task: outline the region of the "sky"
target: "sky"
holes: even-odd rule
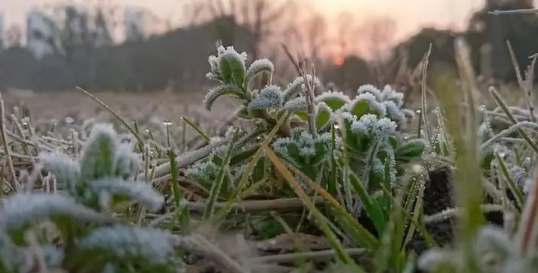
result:
[[[444,27],[450,25],[458,27],[465,27],[465,23],[473,11],[480,7],[484,0],[306,0],[312,3],[312,7],[330,17],[335,18],[343,11],[353,12],[359,19],[374,15],[389,16],[397,20],[397,36],[402,38],[417,31],[421,26],[430,25]],[[3,14],[5,28],[16,23],[24,27],[25,13],[33,7],[51,3],[66,2],[65,0],[0,0],[0,10]],[[169,17],[174,21],[179,16],[183,3],[197,0],[110,0],[115,4],[125,6],[136,6],[148,8],[160,16]]]

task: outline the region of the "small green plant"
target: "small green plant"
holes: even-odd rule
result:
[[[69,272],[112,272],[137,270],[135,272],[175,272],[182,267],[182,262],[175,253],[184,244],[183,239],[166,231],[146,227],[130,225],[112,217],[113,213],[134,202],[153,212],[163,207],[164,198],[147,183],[132,180],[138,174],[140,162],[130,143],[123,143],[111,125],[96,124],[85,144],[80,158],[74,159],[67,155],[59,152],[44,153],[40,155],[42,167],[53,175],[47,183],[56,183],[58,191],[52,192],[32,192],[32,185],[28,185],[29,189],[4,198],[0,212],[0,271],[13,273],[55,270],[65,270]]]

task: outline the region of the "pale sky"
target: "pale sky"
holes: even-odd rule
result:
[[[471,13],[482,5],[484,0],[306,0],[312,3],[313,7],[334,19],[342,11],[354,12],[359,17],[375,15],[385,15],[393,17],[398,23],[397,29],[399,37],[415,32],[422,26],[427,25],[446,26],[452,24],[463,28]],[[13,24],[18,24],[24,27],[25,13],[33,7],[63,1],[59,0],[0,0],[0,10],[3,14],[5,29]],[[139,6],[148,8],[160,16],[173,18],[181,16],[180,10],[183,3],[197,0],[111,0],[114,4],[125,6]]]

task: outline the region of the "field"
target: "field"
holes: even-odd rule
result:
[[[299,77],[287,86],[267,85],[256,91],[250,86],[258,76],[274,73],[274,64],[264,59],[246,65],[244,57],[230,48],[219,48],[217,55],[210,58],[210,77],[215,85],[196,93],[156,93],[146,94],[99,92],[94,96],[78,90],[41,94],[18,90],[2,93],[0,136],[2,140],[2,204],[0,214],[0,272],[158,272],[384,272],[532,272],[536,270],[538,196],[533,172],[538,148],[535,140],[537,131],[533,92],[513,87],[485,88],[476,84],[463,62],[459,77],[438,74],[432,87],[408,99],[391,87],[363,86],[350,95],[335,91],[315,95],[314,90],[324,84],[299,69]]]

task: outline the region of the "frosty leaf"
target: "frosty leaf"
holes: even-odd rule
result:
[[[414,120],[416,116],[414,111],[409,109],[403,109],[401,110],[403,115],[404,115],[407,120]]]
[[[298,77],[290,84],[288,86],[284,91],[283,94],[283,98],[284,102],[286,102],[297,97],[306,87],[305,85],[305,81],[304,77],[300,76],[301,77]],[[309,84],[312,84],[314,88],[321,86],[321,83],[318,78],[314,77],[311,76],[313,75],[306,75],[307,80]]]
[[[404,144],[403,146],[399,147],[396,151],[396,157],[398,161],[405,162],[410,162],[421,158],[427,145],[426,141],[425,141],[421,139],[416,139]]]
[[[404,114],[393,101],[385,101],[381,103],[385,106],[386,110],[386,114],[391,120],[401,124],[402,123],[404,122],[406,118]]]
[[[367,93],[373,95],[378,102],[381,102],[383,99],[381,92],[378,88],[370,84],[366,84],[359,87],[357,91],[358,95],[364,94]]]
[[[238,86],[242,86],[245,81],[246,71],[245,62],[246,56],[240,54],[235,51],[233,47],[228,47],[219,57],[219,65],[220,73],[225,84],[232,84]]]
[[[211,181],[215,181],[217,179],[219,171],[220,171],[220,167],[211,161],[199,161],[186,170],[186,176],[198,182],[207,183]]]
[[[331,122],[332,118],[332,112],[330,108],[323,102],[322,102],[317,105],[316,123],[316,127],[318,131],[323,129],[327,127]]]
[[[257,60],[253,62],[250,66],[247,71],[245,83],[247,86],[259,75],[263,73],[265,73],[272,74],[274,71],[274,67],[273,63],[269,60],[265,59],[260,59],[262,60]]]
[[[47,153],[41,153],[39,156],[41,164],[42,163],[45,170],[55,175],[56,181],[59,185],[64,186],[72,193],[74,193],[76,184],[78,182],[80,175],[80,168],[77,162],[76,162],[67,155],[58,151]]]
[[[350,102],[350,101],[349,97],[345,95],[341,92],[335,92],[329,91],[331,92],[326,92],[315,98],[315,102],[318,103],[323,102],[328,106],[329,106],[334,113],[336,111],[345,105]]]
[[[283,103],[283,96],[282,92],[278,86],[272,85],[266,87],[260,91],[259,95],[252,100],[248,105],[248,110],[250,111],[262,109],[277,108],[281,107]]]
[[[473,253],[479,260],[483,267],[496,266],[500,266],[508,260],[513,253],[518,253],[518,250],[511,240],[503,230],[489,226],[485,226],[479,230],[473,246]],[[487,263],[482,258],[489,254],[489,258],[494,259],[495,263]]]
[[[292,136],[287,138],[279,138],[273,143],[273,147],[276,153],[293,163],[303,171],[307,168],[307,169],[318,165],[324,159],[331,154],[331,133],[325,133],[320,135],[315,140],[306,130],[298,129],[292,130]]]
[[[116,132],[111,124],[97,124],[93,127],[88,139],[85,143],[85,145],[82,151],[81,166],[81,177],[86,181],[88,181],[114,175],[114,159],[116,146],[120,143]]]
[[[248,110],[247,106],[243,105],[239,107],[235,113],[235,117],[236,116],[243,119],[253,119],[253,117],[248,111]]]
[[[355,99],[350,103],[349,109],[351,113],[359,118],[366,114],[373,114],[379,117],[382,117],[386,115],[386,109],[384,105],[376,101],[375,96],[370,93],[362,93]]]
[[[457,264],[458,260],[454,257],[454,253],[448,250],[434,248],[427,251],[419,257],[418,262],[418,269],[425,270],[429,272],[435,272],[436,268],[440,268],[449,269],[447,268],[456,269],[454,268]]]
[[[385,101],[391,101],[395,103],[398,108],[402,107],[404,103],[404,94],[395,90],[389,85],[385,85],[382,92],[381,91],[382,100]]]
[[[0,211],[0,228],[8,230],[18,230],[24,227],[27,223],[57,217],[65,217],[80,221],[88,222],[107,223],[112,222],[109,218],[85,207],[77,203],[74,199],[57,194],[35,193],[20,193],[7,197],[3,200],[2,207]]]
[[[150,211],[156,211],[163,207],[164,197],[156,191],[148,184],[140,182],[129,181],[125,181],[118,179],[104,179],[93,181],[89,186],[92,192],[96,193],[99,199],[100,203],[102,209],[107,209],[117,203],[124,201],[135,201],[140,203]]]
[[[286,103],[282,108],[282,110],[288,111],[291,113],[293,113],[301,111],[306,111],[307,109],[307,105],[306,101],[304,97],[299,97],[297,98],[296,98],[287,102]]]
[[[136,176],[140,169],[141,161],[137,154],[133,153],[133,147],[132,143],[120,143],[117,147],[115,153],[115,176],[125,179],[129,179]]]
[[[224,84],[211,89],[209,91],[206,95],[203,101],[204,107],[209,111],[210,111],[213,104],[216,100],[222,96],[226,95],[231,96],[242,99],[244,98],[244,95],[240,89],[236,85],[230,84]]]
[[[175,249],[181,245],[182,239],[169,233],[156,229],[128,226],[115,226],[113,227],[101,227],[94,230],[86,237],[81,240],[78,244],[80,249],[88,251],[99,251],[104,253],[111,258],[113,257],[121,261],[136,261],[137,264],[162,265],[171,265]]]

